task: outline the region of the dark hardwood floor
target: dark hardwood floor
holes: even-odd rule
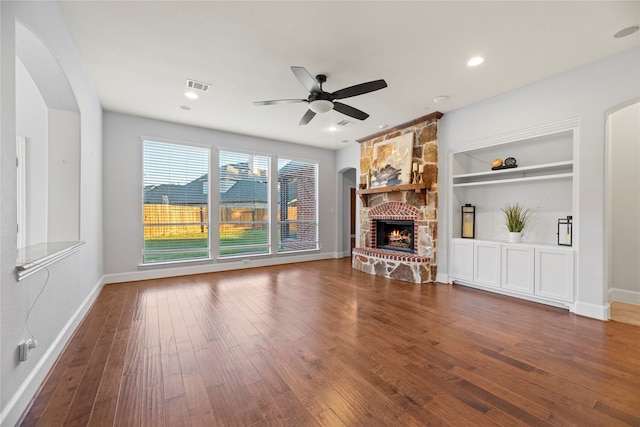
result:
[[[640,426],[640,326],[581,318],[563,310],[458,286],[411,284],[379,278],[351,269],[349,258],[106,286],[67,346],[22,421],[22,426],[341,426],[504,425]]]

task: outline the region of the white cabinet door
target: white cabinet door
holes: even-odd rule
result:
[[[535,252],[535,263],[536,267],[535,276],[535,294],[544,297],[567,302],[574,302],[574,259],[573,250],[568,250],[549,248],[537,248]]]
[[[523,293],[530,294],[534,294],[534,248],[530,247],[515,245],[502,245],[502,280],[501,282],[502,288]]]
[[[473,277],[474,244],[473,240],[453,238],[452,240],[451,261],[451,278],[473,282]]]
[[[494,287],[500,287],[501,271],[500,267],[501,253],[501,246],[499,243],[483,242],[475,242],[474,249],[474,282],[482,285]]]

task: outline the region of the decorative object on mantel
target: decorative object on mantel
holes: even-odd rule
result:
[[[470,204],[466,204],[461,207],[462,219],[462,225],[461,238],[475,238],[475,206]]]
[[[517,166],[517,162],[515,158],[513,157],[507,157],[503,163],[500,159],[496,159],[492,161],[492,170],[498,170],[512,168],[516,168]]]
[[[531,211],[518,203],[504,205],[506,206],[501,209],[505,217],[506,226],[509,233],[509,243],[519,243],[521,240],[522,232],[531,218]]]
[[[413,132],[373,144],[373,150],[372,173],[371,187],[376,187],[395,186],[405,184],[412,184],[412,163],[411,163],[413,148]]]
[[[558,219],[557,231],[558,241],[558,245],[568,246],[572,246],[572,216],[567,216],[566,218],[562,218]]]
[[[412,168],[412,178],[411,183],[414,184],[420,184],[424,183],[424,166],[423,164],[417,165],[419,164],[414,162]]]

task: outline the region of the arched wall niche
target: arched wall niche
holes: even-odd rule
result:
[[[39,258],[50,257],[52,253],[77,243],[80,239],[80,167],[81,157],[80,112],[74,93],[61,67],[41,39],[24,25],[16,21],[15,30],[16,56],[16,124],[18,167],[17,207],[18,215],[18,270],[38,261]]]

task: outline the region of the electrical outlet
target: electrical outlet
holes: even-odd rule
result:
[[[22,342],[18,345],[19,357],[19,361],[26,361],[28,357],[29,351],[31,349],[36,348],[37,344],[37,340],[33,339],[29,339],[23,342]]]

